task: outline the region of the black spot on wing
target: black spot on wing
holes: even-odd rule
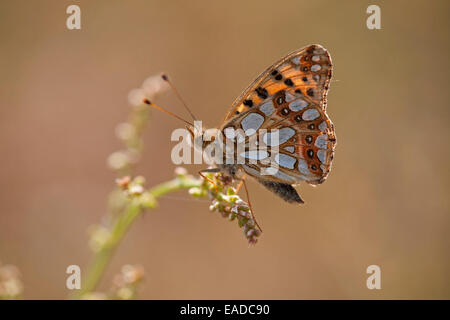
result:
[[[268,97],[268,93],[266,89],[261,87],[259,87],[255,89],[256,92],[259,98],[260,97],[262,99],[266,99]]]

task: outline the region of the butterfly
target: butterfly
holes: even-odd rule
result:
[[[279,129],[278,149],[274,157],[280,169],[274,174],[261,174],[261,167],[268,166],[262,162],[238,164],[218,164],[216,169],[204,171],[220,171],[230,176],[234,179],[240,179],[244,173],[254,178],[269,190],[287,202],[296,203],[305,203],[293,187],[303,181],[314,186],[323,183],[330,172],[336,144],[336,138],[334,126],[326,112],[327,102],[327,95],[332,75],[332,65],[331,58],[327,50],[319,45],[311,45],[289,54],[269,67],[252,82],[234,102],[219,129],[226,136],[225,131],[231,128],[235,130],[241,129],[245,130],[252,129],[256,135],[262,129],[270,130]],[[267,150],[270,156],[272,146],[268,141]]]
[[[327,104],[327,95],[332,75],[332,63],[330,55],[326,49],[320,45],[314,44],[290,53],[269,67],[252,82],[233,103],[222,124],[218,129],[228,140],[227,131],[240,129],[257,135],[264,130],[278,130],[278,138],[274,143],[266,136],[265,142],[267,150],[264,157],[271,157],[278,165],[278,170],[273,174],[262,174],[261,170],[269,165],[257,156],[253,162],[227,164],[217,162],[215,167],[199,172],[220,172],[234,180],[242,180],[245,175],[251,176],[273,193],[290,203],[305,203],[293,186],[303,182],[314,185],[323,183],[330,172],[335,151],[336,139],[334,126],[326,112]],[[193,139],[203,139],[205,130],[196,130],[188,126]],[[207,147],[211,141],[202,141],[202,148]],[[251,158],[252,152],[244,152],[244,157]],[[253,137],[244,136],[246,142]]]

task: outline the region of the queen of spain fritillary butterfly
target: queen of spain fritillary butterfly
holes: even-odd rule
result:
[[[291,53],[268,68],[235,100],[232,106],[219,130],[223,132],[229,128],[247,130],[252,128],[256,135],[262,129],[270,130],[279,129],[279,139],[276,146],[278,150],[275,159],[280,169],[273,175],[262,175],[260,169],[266,165],[261,162],[240,164],[218,164],[217,168],[209,171],[220,171],[230,176],[234,179],[239,179],[245,174],[253,177],[268,189],[286,201],[293,203],[304,203],[301,198],[292,186],[304,181],[312,185],[320,184],[324,182],[330,172],[336,143],[334,127],[326,112],[327,102],[326,98],[332,74],[332,65],[330,56],[327,50],[319,45],[311,45]],[[269,155],[273,146],[269,141],[267,145]],[[204,147],[210,142],[206,141]]]
[[[254,178],[268,189],[286,201],[292,203],[304,203],[293,186],[303,181],[312,185],[322,184],[330,173],[336,142],[334,127],[326,112],[327,102],[326,98],[332,74],[332,63],[328,51],[320,45],[310,45],[286,56],[269,67],[251,83],[235,101],[218,130],[227,138],[226,130],[237,130],[241,129],[246,132],[246,141],[253,137],[247,135],[248,129],[256,135],[263,130],[278,130],[278,138],[273,143],[270,138],[263,140],[267,148],[266,157],[273,157],[279,168],[273,175],[261,174],[261,169],[268,165],[259,158],[252,162],[228,164],[218,162],[214,168],[204,170],[200,172],[221,172],[234,180],[243,180],[246,174]],[[200,139],[202,150],[212,142],[203,140],[204,130],[197,130],[188,127],[193,139]],[[179,117],[155,105],[153,106],[180,119]],[[164,80],[168,81],[167,77],[163,76]]]

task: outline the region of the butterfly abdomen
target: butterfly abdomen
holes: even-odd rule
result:
[[[262,180],[258,180],[261,184],[287,202],[292,203],[298,203],[303,204],[304,202],[301,198],[297,192],[292,186],[288,184],[270,181]]]

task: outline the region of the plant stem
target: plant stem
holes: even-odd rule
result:
[[[75,299],[80,299],[87,294],[95,290],[103,275],[106,268],[111,260],[116,249],[137,217],[144,212],[145,209],[154,209],[157,205],[156,199],[168,193],[183,189],[188,189],[201,186],[203,181],[188,177],[181,176],[174,179],[155,186],[146,192],[151,200],[147,201],[145,207],[141,202],[138,197],[130,199],[129,203],[125,208],[122,214],[117,219],[110,229],[111,231],[109,237],[105,243],[96,254],[87,271],[87,275],[82,283],[82,288],[72,297]]]

